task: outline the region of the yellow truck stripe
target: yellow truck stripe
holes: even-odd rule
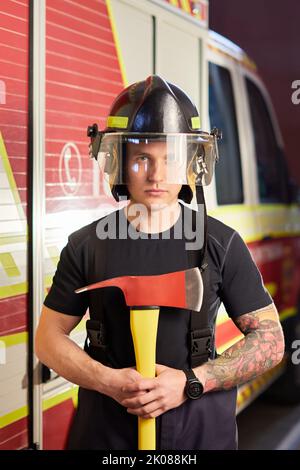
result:
[[[19,344],[23,344],[27,342],[28,338],[28,333],[26,332],[20,332],[22,333],[11,334],[13,335],[0,336],[0,341],[6,346],[4,347],[9,347],[14,346]]]
[[[13,423],[27,416],[28,414],[28,406],[24,406],[5,415],[0,417],[0,429]]]
[[[189,0],[181,0],[181,5],[183,10],[188,13],[191,13],[191,10]]]
[[[51,408],[58,405],[63,402],[67,400],[71,399],[75,408],[77,405],[78,386],[75,386],[70,389],[53,397],[43,400],[43,411],[46,411]],[[28,406],[25,406],[6,414],[0,418],[0,429],[13,423],[27,416],[28,414]]]
[[[0,253],[0,262],[2,265],[8,277],[13,277],[20,276],[21,274],[15,262],[11,253]]]
[[[121,72],[123,83],[125,87],[128,86],[128,82],[127,78],[126,73],[124,62],[122,55],[120,43],[118,35],[117,30],[116,24],[114,19],[112,6],[110,0],[106,0],[106,4],[111,25],[114,41],[116,48],[117,55]]]
[[[49,398],[44,399],[43,402],[43,411],[45,411],[58,405],[67,400],[72,399],[74,406],[77,405],[78,386],[75,386],[70,389],[64,392]]]

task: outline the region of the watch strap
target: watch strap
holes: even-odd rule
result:
[[[192,380],[196,380],[199,381],[199,380],[192,369],[183,369],[183,371],[185,374],[188,381]]]

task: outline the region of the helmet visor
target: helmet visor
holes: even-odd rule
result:
[[[217,145],[215,137],[207,133],[189,134],[149,134],[111,133],[102,133],[101,141],[97,160],[107,180],[110,185],[127,184],[134,178],[145,181],[161,182],[171,184],[208,185],[211,181],[213,174],[215,162],[218,158]]]

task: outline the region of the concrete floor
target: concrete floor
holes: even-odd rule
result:
[[[266,402],[265,397],[261,397],[237,416],[239,435],[239,450],[291,450],[300,449],[300,405],[276,405]]]

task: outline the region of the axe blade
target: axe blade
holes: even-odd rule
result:
[[[126,276],[118,277],[95,283],[76,290],[75,292],[79,293],[95,289],[107,287],[119,287],[123,292],[127,306],[132,307],[166,306],[197,311],[201,308],[203,296],[203,283],[199,268],[191,268],[191,269],[175,272],[160,275],[146,276]]]
[[[186,298],[187,302],[187,308],[194,311],[200,311],[203,299],[203,294],[204,290],[202,278],[199,268],[191,268],[193,269],[186,270],[185,273]]]

